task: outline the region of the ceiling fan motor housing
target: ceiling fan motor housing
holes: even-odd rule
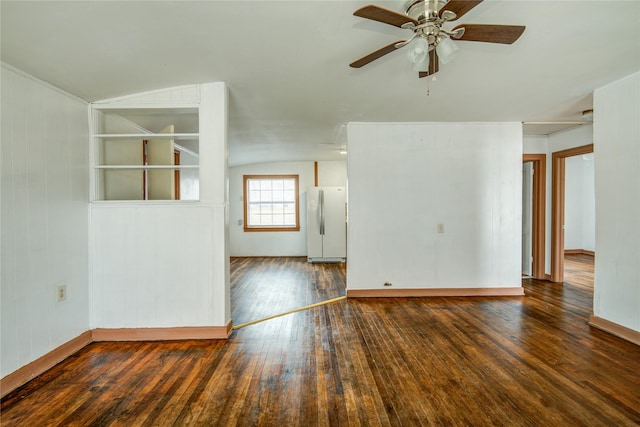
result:
[[[444,5],[448,3],[448,0],[410,0],[405,3],[405,8],[406,14],[420,23],[423,23],[427,21],[437,19],[438,17],[438,12]]]

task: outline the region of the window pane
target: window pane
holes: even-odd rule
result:
[[[284,188],[287,190],[295,190],[295,180],[293,179],[286,179],[284,183]]]
[[[272,215],[273,213],[273,204],[264,204],[262,205],[262,209],[261,211],[262,215]]]
[[[295,225],[295,214],[287,214],[283,217],[285,218],[285,223],[288,225]]]
[[[294,190],[285,190],[284,195],[284,200],[288,201],[289,202],[294,202],[295,200],[295,194]]]
[[[248,206],[249,215],[253,216],[254,215],[259,215],[260,213],[260,205],[258,204],[252,204]]]
[[[265,201],[271,201],[273,200],[271,191],[266,191],[264,190],[260,192],[261,196],[260,195],[261,199],[260,200],[264,202]]]
[[[271,214],[264,214],[264,213],[260,216],[261,222],[260,226],[261,225],[272,225],[273,223]]]

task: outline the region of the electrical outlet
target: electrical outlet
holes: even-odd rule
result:
[[[67,285],[61,285],[57,287],[57,300],[58,302],[66,300],[67,293],[66,286]]]
[[[385,282],[384,285],[385,286],[390,287],[388,286],[392,286],[392,283],[388,282]]]

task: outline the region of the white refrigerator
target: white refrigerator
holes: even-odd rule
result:
[[[307,245],[308,251],[307,256],[309,262],[344,262],[346,258],[346,193],[344,187],[310,187],[307,192]]]

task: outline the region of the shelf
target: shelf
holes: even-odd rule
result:
[[[158,113],[181,114],[198,114],[199,110],[199,103],[160,103],[156,104],[152,103],[131,103],[120,102],[116,103],[107,103],[103,104],[97,103],[92,104],[92,109],[99,111],[105,111],[109,113],[117,113],[154,114]]]
[[[98,165],[94,166],[95,169],[112,170],[143,170],[162,169],[169,170],[192,169],[197,169],[200,167],[197,165]]]
[[[179,140],[198,139],[199,137],[199,133],[174,133],[170,134],[164,133],[159,134],[153,133],[147,134],[95,134],[94,137],[101,139],[133,139],[131,138],[140,139],[175,139]]]

